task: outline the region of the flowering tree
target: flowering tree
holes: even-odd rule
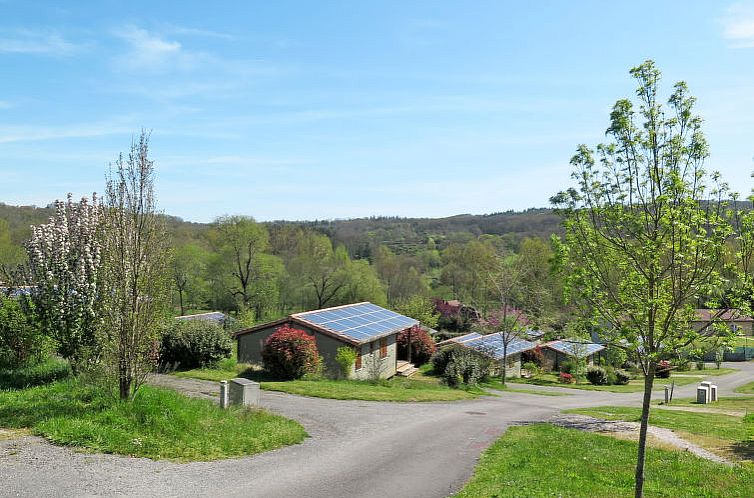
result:
[[[479,320],[478,325],[485,334],[497,333],[501,339],[503,346],[503,352],[501,374],[501,381],[503,386],[506,385],[508,354],[509,346],[514,342],[521,339],[525,333],[529,322],[525,315],[520,310],[506,306],[498,310],[493,310],[487,313],[486,317]]]
[[[54,214],[47,224],[33,226],[30,240],[26,244],[33,287],[31,296],[43,330],[56,340],[59,354],[70,362],[73,371],[77,373],[84,364],[97,360],[96,344],[98,279],[102,252],[100,238],[101,209],[95,193],[91,202],[85,197],[75,204],[70,193],[66,202],[56,201]]]
[[[127,156],[121,155],[112,167],[107,184],[104,210],[103,267],[103,313],[102,327],[106,348],[108,363],[117,374],[120,398],[127,401],[136,392],[158,360],[155,354],[158,342],[160,323],[165,314],[169,299],[169,266],[167,236],[164,223],[156,211],[153,188],[155,171],[154,163],[148,156],[149,135],[143,131],[138,140],[134,141]]]

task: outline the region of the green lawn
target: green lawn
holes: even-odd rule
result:
[[[68,363],[62,360],[53,358],[49,358],[39,363],[21,368],[13,369],[0,369],[0,390],[9,389],[22,389],[52,382],[63,379],[71,375],[71,371]]]
[[[71,379],[24,390],[0,392],[0,427],[16,429],[27,428],[57,444],[87,448],[94,451],[160,459],[164,458],[182,461],[211,460],[249,455],[300,442],[307,436],[303,427],[296,422],[264,411],[239,408],[223,410],[209,401],[190,398],[169,390],[143,386],[132,402],[121,402],[110,392]]]
[[[473,476],[457,497],[614,497],[633,497],[634,468],[637,448],[637,443],[571,429],[558,428],[546,423],[510,428],[505,435],[484,452]],[[754,483],[754,470],[751,466],[730,467],[703,460],[688,453],[648,448],[647,453],[645,495],[653,497],[749,497]]]
[[[754,382],[750,382],[750,383],[740,386],[734,389],[735,392],[745,394],[754,394]]]
[[[529,389],[519,387],[520,384],[511,386],[510,379],[507,379],[506,386],[503,386],[501,380],[498,378],[492,378],[481,384],[480,387],[486,389],[491,389],[509,392],[515,392],[548,396],[566,396],[571,394],[560,391],[552,391]]]
[[[536,377],[528,379],[520,378],[509,379],[511,383],[526,384],[587,390],[616,392],[617,393],[640,392],[644,390],[644,383],[643,379],[631,379],[627,385],[592,385],[585,381],[577,384],[564,384],[559,382],[557,373],[543,373]],[[710,376],[716,376],[725,375],[737,371],[737,369],[728,368],[710,369],[700,371],[694,370],[674,373],[669,379],[656,378],[654,384],[654,389],[657,390],[663,389],[665,385],[669,385],[674,381],[676,386],[686,385],[699,382]]]

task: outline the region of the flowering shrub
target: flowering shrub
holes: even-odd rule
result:
[[[415,326],[410,329],[411,341],[411,361],[417,366],[422,365],[428,362],[436,350],[436,346],[434,341],[430,335],[424,330],[418,326]],[[400,358],[407,358],[408,350],[407,346],[408,344],[409,330],[404,330],[398,334],[397,340],[398,354]]]
[[[278,328],[265,342],[262,351],[262,358],[265,369],[274,375],[286,379],[295,379],[300,378],[307,374],[314,373],[318,370],[320,360],[316,344],[315,338],[304,331],[285,325]]]
[[[530,362],[535,363],[538,367],[542,367],[544,363],[544,354],[541,349],[541,345],[537,345],[534,349],[525,351],[521,354],[521,358],[522,362]]]
[[[574,376],[568,373],[562,372],[559,375],[559,382],[562,383],[567,384],[571,384],[575,382]]]

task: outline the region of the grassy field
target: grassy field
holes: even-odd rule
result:
[[[601,435],[556,427],[545,423],[519,427],[513,427],[483,454],[472,478],[457,496],[462,498],[491,497],[604,497],[633,497],[633,482],[637,443],[630,441],[620,440]],[[750,467],[728,467],[704,460],[687,453],[649,448],[647,452],[645,495],[653,497],[749,497],[754,483],[754,470]]]
[[[750,382],[750,383],[740,386],[734,389],[735,392],[745,394],[754,394],[754,382]]]
[[[143,386],[132,402],[121,402],[110,392],[71,379],[43,386],[21,390],[0,392],[0,428],[27,429],[57,444],[87,448],[94,451],[160,459],[172,459],[182,461],[211,460],[249,455],[300,442],[306,437],[305,429],[296,422],[264,411],[239,408],[223,410],[209,401],[189,398],[172,391]]]
[[[63,379],[71,375],[71,371],[67,362],[54,358],[50,358],[36,364],[22,368],[12,369],[0,369],[0,390],[9,389],[22,389],[52,382]]]
[[[650,425],[671,429],[682,437],[710,450],[732,459],[751,461],[754,457],[754,418],[748,414],[754,412],[754,397],[732,397],[730,398],[721,398],[718,402],[707,405],[700,405],[689,399],[676,400],[668,407],[654,407],[650,413]],[[639,421],[641,410],[637,407],[604,407],[570,410],[570,412],[611,420]]]
[[[593,385],[586,382],[575,384],[564,384],[559,382],[557,374],[551,373],[543,373],[536,377],[528,379],[520,378],[508,379],[512,383],[571,388],[576,389],[614,392],[618,393],[641,392],[644,388],[644,383],[643,379],[631,379],[627,385]],[[676,386],[686,385],[699,382],[708,377],[725,375],[737,371],[737,369],[727,368],[718,369],[694,370],[674,373],[670,379],[655,379],[654,386],[655,390],[663,389],[663,385],[668,385],[674,381]]]

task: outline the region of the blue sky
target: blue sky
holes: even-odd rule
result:
[[[105,169],[141,127],[152,129],[152,154],[158,165],[158,199],[162,210],[192,221],[208,221],[222,214],[250,214],[261,220],[344,218],[374,215],[441,216],[546,206],[548,197],[569,184],[569,160],[578,143],[596,143],[602,138],[613,102],[634,92],[628,69],[652,57],[663,71],[667,89],[675,80],[686,80],[697,98],[712,152],[709,168],[719,170],[736,190],[749,193],[754,163],[754,2],[651,2],[355,1],[138,2],[45,2],[0,0],[0,202],[44,205],[70,191],[78,195],[102,190]]]

